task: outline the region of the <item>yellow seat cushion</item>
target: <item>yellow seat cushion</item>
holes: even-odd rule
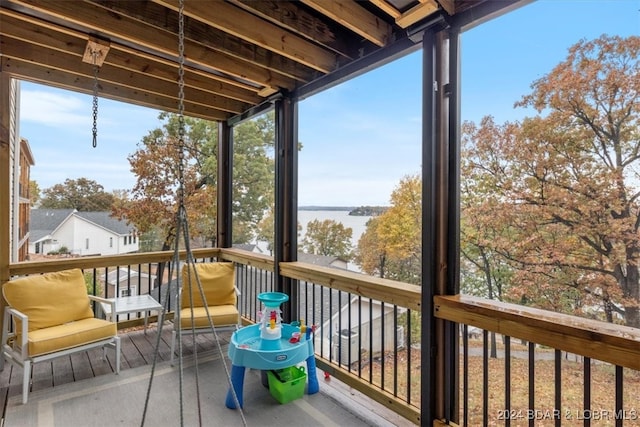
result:
[[[202,307],[204,304],[200,292],[195,274],[197,274],[203,289],[206,300],[208,306],[230,305],[235,306],[237,299],[234,286],[235,282],[235,271],[233,262],[216,262],[212,263],[200,263],[191,265],[192,270],[190,275],[191,283],[189,287],[189,276],[187,268],[183,268],[182,275],[183,282],[182,285],[181,308],[185,308],[190,307],[189,288],[193,297],[193,307]]]
[[[234,325],[238,325],[239,313],[235,305],[222,305],[218,306],[209,306],[208,309],[215,327]],[[199,328],[210,327],[206,312],[204,307],[196,307],[193,311],[193,322],[195,328]],[[180,310],[180,319],[181,329],[186,329],[191,328],[191,310],[189,308]]]
[[[116,323],[94,318],[87,318],[68,323],[32,331],[28,333],[28,351],[30,356],[34,356],[51,353],[89,343],[116,336],[117,332],[117,327]],[[16,342],[21,342],[20,336]]]
[[[83,274],[80,269],[73,269],[64,271],[28,276],[9,281],[3,286],[3,293],[6,300],[9,305],[28,316],[29,320],[29,331],[33,331],[70,322],[95,317],[90,305]]]

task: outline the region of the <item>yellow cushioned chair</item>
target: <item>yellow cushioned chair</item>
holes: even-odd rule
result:
[[[237,329],[240,324],[240,315],[236,305],[239,292],[235,284],[235,270],[233,262],[216,262],[212,263],[201,263],[191,265],[191,275],[185,266],[182,271],[182,285],[179,291],[180,325],[176,323],[177,315],[174,320],[174,327],[172,336],[171,355],[171,363],[173,366],[177,334],[188,334],[193,331],[200,333],[212,332],[207,312],[208,311],[216,331],[233,329]],[[206,308],[200,292],[197,279],[199,279],[206,302]],[[191,299],[188,292],[191,288]],[[192,283],[189,288],[189,279]]]
[[[117,334],[117,323],[96,318],[90,304],[91,300],[114,305],[114,301],[88,295],[83,275],[80,269],[75,269],[39,275],[32,275],[12,280],[4,285],[2,291],[7,304],[5,308],[2,335],[2,354],[0,358],[0,369],[4,368],[4,359],[23,367],[23,403],[27,403],[32,364],[100,346],[109,346],[115,348],[116,374],[120,369],[120,340]],[[112,313],[116,309],[112,306]]]

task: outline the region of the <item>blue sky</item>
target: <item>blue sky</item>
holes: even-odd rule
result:
[[[387,205],[392,191],[404,176],[420,173],[421,103],[420,85],[422,52],[416,52],[391,64],[305,100],[300,103],[299,138],[304,148],[299,154],[299,205]],[[544,75],[566,57],[567,49],[582,38],[593,39],[604,33],[625,36],[640,35],[640,0],[540,0],[466,32],[462,37],[462,119],[477,121],[489,113],[499,122],[520,119],[529,112],[513,108],[514,103],[530,91],[531,83]],[[99,99],[98,148],[92,148],[91,97],[24,82],[21,86],[21,111],[20,134],[29,141],[36,163],[30,175],[44,189],[70,178],[87,177],[103,185],[107,191],[132,188],[135,182],[126,158],[149,131],[159,126],[158,111],[103,99]]]

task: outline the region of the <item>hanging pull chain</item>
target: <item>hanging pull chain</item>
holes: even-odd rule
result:
[[[93,91],[93,103],[92,107],[93,117],[93,122],[92,131],[93,139],[92,144],[93,148],[97,148],[97,128],[98,106],[98,76],[99,68],[97,64],[97,58],[99,54],[99,51],[92,51],[93,61],[93,70],[94,74]]]
[[[93,139],[92,146],[97,148],[97,127],[98,105],[98,98],[99,84],[98,77],[99,69],[103,64],[110,48],[110,42],[92,37],[90,37],[85,48],[82,60],[85,63],[92,65],[93,77],[93,85],[92,89],[93,93],[92,112],[92,120],[93,118],[92,131]]]

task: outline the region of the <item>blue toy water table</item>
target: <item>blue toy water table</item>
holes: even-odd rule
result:
[[[233,333],[229,347],[228,356],[232,362],[231,383],[239,404],[242,408],[243,402],[243,387],[245,368],[249,368],[261,370],[279,370],[306,361],[308,378],[307,393],[313,394],[319,391],[319,385],[317,377],[312,336],[311,333],[300,334],[300,326],[281,323],[279,317],[279,308],[282,303],[288,301],[288,295],[277,292],[266,292],[258,295],[258,299],[266,306],[263,312],[261,323],[244,327]],[[231,387],[227,393],[226,406],[235,410],[236,404]],[[299,340],[291,343],[291,338],[299,333]]]

